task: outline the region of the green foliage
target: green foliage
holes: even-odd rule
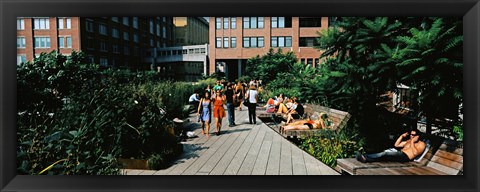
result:
[[[269,52],[261,57],[258,55],[254,57],[247,60],[246,69],[246,73],[251,75],[251,79],[261,79],[262,83],[266,84],[275,79],[278,73],[284,73],[291,72],[292,68],[293,68],[293,64],[297,62],[297,59],[294,53],[290,51],[285,53],[279,48],[276,53],[273,48],[270,48]]]
[[[463,141],[463,137],[464,135],[463,131],[463,127],[459,125],[455,125],[454,127],[453,125],[453,132],[456,134],[459,141]]]
[[[315,134],[315,135],[300,139],[299,147],[307,152],[327,165],[331,167],[336,167],[336,159],[341,158],[349,158],[354,156],[356,150],[360,148],[362,141],[358,140],[357,134],[348,134],[343,131],[338,133],[334,131],[330,130],[321,130]]]
[[[18,141],[17,150],[18,170],[19,174],[26,174],[107,175],[119,174],[119,166],[116,159],[120,157],[144,159],[158,153],[166,164],[174,156],[181,152],[175,136],[166,130],[173,125],[172,119],[176,117],[184,118],[183,107],[188,101],[188,97],[199,86],[193,86],[187,83],[155,82],[156,75],[152,73],[135,73],[125,70],[99,70],[97,65],[81,64],[82,54],[73,52],[71,57],[66,57],[53,52],[49,54],[43,54],[33,62],[19,66],[17,70],[18,92],[19,97],[17,106],[19,111],[17,118],[18,129],[17,134]]]

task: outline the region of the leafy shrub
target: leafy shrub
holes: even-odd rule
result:
[[[358,141],[355,134],[350,135],[345,133],[346,131],[342,130],[338,133],[334,131],[330,130],[322,130],[313,135],[305,138],[301,138],[299,142],[299,147],[307,152],[327,165],[331,167],[336,167],[336,159],[341,158],[353,157],[356,151],[360,148],[362,141]]]

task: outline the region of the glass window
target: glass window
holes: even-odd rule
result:
[[[217,37],[216,40],[216,48],[221,48],[221,42],[222,44],[221,40],[221,37]]]
[[[278,28],[278,17],[271,17],[271,27],[274,28]]]
[[[231,48],[236,48],[236,37],[231,37]]]
[[[159,24],[157,24],[156,27],[156,34],[157,36],[161,36],[161,29]]]
[[[264,17],[258,17],[258,28],[264,28]]]
[[[125,55],[129,55],[130,53],[129,47],[128,46],[124,46],[124,53]]]
[[[228,37],[224,37],[223,39],[224,43],[223,46],[224,48],[228,48],[229,47],[228,42],[229,38]]]
[[[25,37],[17,37],[17,48],[25,48],[26,44],[26,42]]]
[[[113,44],[112,47],[112,52],[117,53],[119,53],[119,45],[117,44]]]
[[[117,38],[119,38],[119,30],[116,28],[112,28],[112,37]]]
[[[317,41],[316,42],[316,37],[300,37],[299,40],[299,46],[302,47],[314,47],[319,45]]]
[[[50,48],[50,37],[35,37],[34,40],[34,47],[37,48]]]
[[[257,38],[255,37],[251,37],[250,40],[250,47],[257,47]]]
[[[59,37],[58,40],[58,44],[60,48],[64,48],[65,46],[65,44],[64,37]]]
[[[321,17],[312,17],[304,18],[300,17],[299,20],[299,26],[302,27],[321,27]]]
[[[316,58],[315,61],[315,66],[318,67],[319,65],[319,58]]]
[[[150,20],[149,25],[150,29],[149,27],[150,31],[151,32],[149,33],[154,34],[155,30],[154,31],[155,25],[153,20]]]
[[[100,41],[100,51],[108,51],[108,47],[107,42],[103,41]]]
[[[17,19],[17,30],[24,30],[25,28],[25,23],[24,19]]]
[[[100,65],[105,67],[108,66],[108,59],[106,58],[100,58]]]
[[[57,21],[58,29],[63,29],[64,27],[64,18],[58,18]]]
[[[313,59],[309,58],[311,59],[307,59],[307,65],[310,65],[308,66],[313,67]]]
[[[258,37],[258,47],[264,47],[264,37]]]
[[[133,41],[137,43],[139,42],[139,37],[137,33],[134,33],[133,37]]]
[[[49,18],[35,18],[34,21],[34,29],[49,29]]]
[[[243,17],[243,28],[247,29],[250,28],[250,17]]]
[[[118,17],[112,17],[111,20],[115,22],[118,22],[119,21]]]
[[[66,18],[66,27],[67,29],[71,29],[71,19],[70,18]]]
[[[222,18],[221,17],[217,17],[216,20],[216,29],[221,29],[221,20]]]
[[[138,17],[134,17],[132,18],[133,26],[136,30],[137,28],[138,30]],[[128,27],[128,24],[127,25]]]
[[[250,47],[250,38],[248,37],[244,37],[243,40],[243,47],[247,48]]]
[[[87,20],[86,23],[86,30],[89,32],[94,32],[94,25],[92,21],[91,20]]]
[[[129,26],[129,18],[127,17],[123,17],[123,24],[127,26]]]
[[[277,42],[278,38],[276,37],[271,37],[271,47],[278,47],[278,40]]]
[[[236,17],[231,17],[231,29],[236,29]]]
[[[224,29],[228,29],[229,27],[229,17],[225,17],[222,19],[224,20],[223,23],[224,21],[223,26]]]
[[[285,37],[285,47],[292,47],[292,37]]]
[[[124,31],[123,34],[123,38],[124,40],[129,41],[129,33]]]
[[[166,28],[167,27],[163,26],[163,31],[162,29],[163,33],[164,34],[162,34],[164,39],[165,37],[166,39]],[[164,45],[164,47],[165,47],[165,46]]]
[[[285,17],[279,17],[278,20],[278,27],[281,28],[285,28]]]
[[[258,25],[257,21],[257,17],[251,17],[250,20],[251,20],[250,24],[250,28],[257,28],[257,23]]]
[[[72,41],[71,37],[66,37],[66,42],[67,48],[72,48]]]
[[[107,29],[106,25],[102,24],[99,24],[99,33],[103,35],[107,35]]]
[[[17,65],[19,65],[26,62],[26,56],[24,55],[17,55]]]
[[[285,47],[285,37],[278,37],[278,46],[281,47]]]

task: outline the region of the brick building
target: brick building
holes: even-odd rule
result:
[[[175,27],[175,46],[199,45],[208,44],[209,42],[208,36],[209,30],[209,23],[202,17],[173,17],[173,23]]]
[[[210,17],[209,33],[210,45],[210,62],[209,73],[211,74],[219,70],[225,72],[230,81],[244,75],[246,61],[250,58],[267,53],[270,48],[281,48],[285,51],[293,51],[299,60],[303,63],[310,65],[314,67],[319,64],[320,51],[314,48],[317,43],[315,39],[318,36],[317,31],[328,28],[331,19],[327,17]]]
[[[97,63],[103,66],[127,67],[134,69],[148,69],[150,66],[143,63],[143,58],[146,54],[146,50],[152,47],[168,47],[174,45],[173,21],[172,17],[97,17],[93,18],[85,17],[27,17],[23,18],[17,18],[17,64],[27,61],[31,61],[34,57],[39,55],[43,52],[50,52],[54,50],[65,55],[69,55],[72,50],[81,51],[85,53],[89,63]]]

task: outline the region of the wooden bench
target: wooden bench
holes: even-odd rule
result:
[[[346,112],[317,105],[311,104],[305,104],[304,106],[305,110],[304,117],[301,118],[306,118],[316,113],[321,114],[319,113],[324,113],[328,115],[329,119],[332,120],[333,126],[329,129],[335,130],[339,130],[346,126],[347,123],[351,116],[348,112]],[[300,137],[309,136],[322,129],[302,130],[289,130],[284,133],[279,132],[280,126],[277,124],[281,122],[277,122],[273,123],[265,123],[273,129],[278,132],[285,137]],[[281,115],[274,113],[270,113],[262,112],[257,114],[257,118],[258,116],[260,120],[265,119],[269,120],[274,118],[273,115],[279,118],[283,118],[283,120],[286,120],[286,115]],[[275,120],[270,120],[273,121]]]
[[[337,159],[337,165],[336,170],[343,174],[354,175],[456,175],[463,174],[463,147],[460,143],[447,139],[441,138],[437,136],[431,136],[427,138],[431,141],[431,146],[424,157],[418,162],[413,162],[415,161],[405,163],[391,162],[382,162],[364,163],[358,162],[355,158]]]

